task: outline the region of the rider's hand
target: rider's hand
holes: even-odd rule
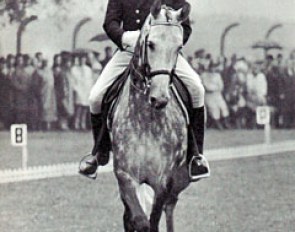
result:
[[[122,37],[122,41],[123,47],[130,47],[134,48],[138,39],[139,35],[140,35],[140,31],[138,30],[136,31],[128,31],[124,32],[123,36]]]

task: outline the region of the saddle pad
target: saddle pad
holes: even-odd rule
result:
[[[193,107],[190,95],[187,88],[178,76],[177,77],[176,73],[172,79],[172,82],[176,89],[178,94],[180,97],[182,102],[180,102],[179,103],[181,107],[181,103],[184,105],[189,115],[193,115],[192,114]]]
[[[129,75],[130,71],[129,65],[122,74],[118,76],[116,80],[114,82],[108,89],[106,93],[103,98],[102,105],[102,114],[106,122],[109,117],[111,117],[112,119],[113,109],[114,103],[117,101],[118,97],[121,92],[126,81]]]

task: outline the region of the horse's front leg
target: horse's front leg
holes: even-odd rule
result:
[[[122,200],[125,208],[123,217],[124,229],[125,232],[135,232],[134,225],[133,227],[132,221],[132,217],[130,209],[126,202],[125,202],[123,198]]]
[[[154,203],[152,209],[152,211],[150,217],[150,228],[151,228],[150,232],[158,232],[159,230],[159,223],[162,215],[164,203],[167,196],[168,195],[164,193],[164,190],[162,193],[158,194],[156,194]]]
[[[150,232],[150,224],[147,217],[144,212],[141,206],[136,193],[136,188],[138,184],[136,182],[130,175],[130,174],[124,171],[120,170],[116,170],[116,175],[118,180],[121,197],[125,205],[125,210],[124,219],[126,222],[127,229],[133,229],[138,232]],[[133,228],[130,227],[131,224]]]
[[[169,199],[164,208],[166,216],[166,224],[167,232],[174,232],[174,223],[173,214],[176,204],[178,200],[179,199],[172,197],[174,198]]]

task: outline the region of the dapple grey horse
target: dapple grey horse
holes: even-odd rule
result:
[[[156,1],[142,29],[135,51],[134,56],[130,64],[131,68],[130,75],[127,80],[118,101],[113,117],[111,133],[114,158],[114,170],[119,186],[120,195],[125,207],[124,218],[124,227],[127,232],[137,231],[141,232],[158,231],[159,223],[163,209],[166,213],[167,231],[173,232],[173,211],[177,201],[178,194],[189,185],[189,179],[186,160],[187,150],[187,122],[174,94],[171,85],[177,58],[183,43],[183,30],[181,24],[188,16],[190,9],[190,5],[186,3],[182,9],[174,10],[162,5],[160,1]],[[136,190],[143,183],[149,185],[155,193],[150,218],[145,214],[139,202]]]

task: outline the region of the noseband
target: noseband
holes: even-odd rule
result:
[[[163,69],[157,70],[152,71],[151,68],[149,61],[148,50],[148,45],[149,33],[152,27],[155,26],[161,26],[159,25],[166,26],[174,26],[178,27],[182,31],[183,29],[181,25],[177,24],[173,24],[168,21],[168,22],[155,23],[151,23],[149,26],[149,30],[144,39],[144,42],[141,48],[139,49],[144,52],[140,52],[142,62],[141,66],[137,68],[135,67],[133,62],[131,62],[133,71],[144,81],[144,86],[145,84],[144,90],[140,89],[133,84],[135,83],[132,83],[135,88],[146,93],[149,88],[150,88],[151,84],[152,78],[159,75],[168,75],[170,78],[170,84],[172,83],[172,79],[175,74],[176,66],[177,64],[178,54],[181,48],[180,48],[178,52],[173,66],[171,70],[167,70]]]

